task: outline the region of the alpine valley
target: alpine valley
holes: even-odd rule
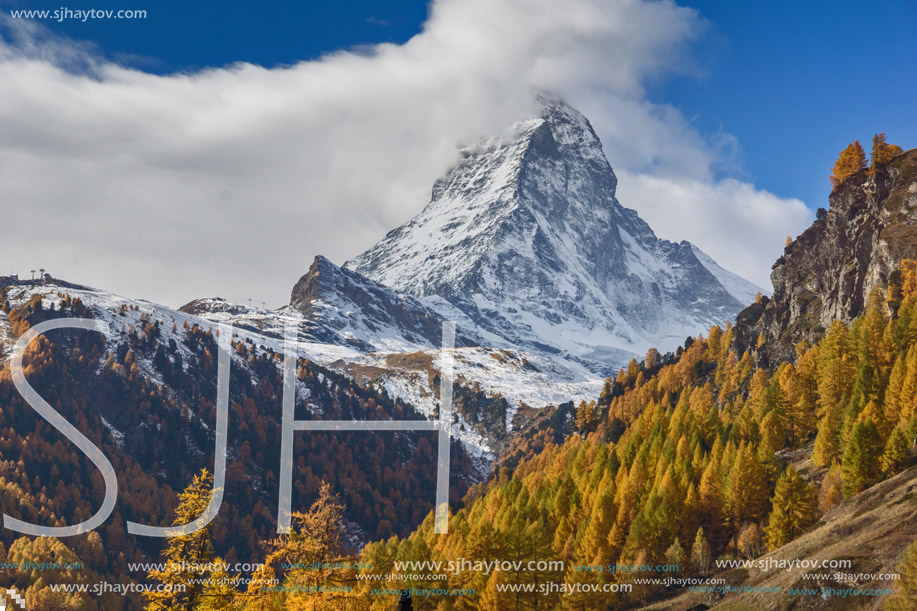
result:
[[[0,277],[0,511],[22,521],[59,526],[84,520],[97,510],[106,487],[90,461],[34,411],[16,390],[10,365],[14,345],[31,327],[56,318],[90,318],[106,324],[103,333],[56,329],[34,339],[24,350],[24,375],[43,398],[109,457],[121,485],[115,512],[97,532],[69,539],[27,538],[3,528],[0,561],[86,564],[78,571],[11,569],[0,584],[25,590],[32,609],[138,609],[158,595],[52,591],[49,583],[145,582],[149,579],[190,584],[198,599],[148,608],[219,609],[393,609],[400,593],[377,594],[375,585],[473,592],[467,597],[416,598],[414,609],[536,609],[703,608],[838,608],[818,596],[781,599],[635,584],[634,575],[573,567],[666,566],[648,578],[729,576],[729,583],[808,585],[801,570],[778,579],[713,560],[854,556],[873,574],[892,572],[917,532],[914,504],[917,385],[917,150],[881,149],[868,171],[865,162],[838,177],[829,207],[774,265],[775,296],[724,269],[690,242],[666,242],[616,198],[617,179],[587,118],[557,98],[540,96],[537,113],[462,149],[456,164],[434,183],[429,203],[412,219],[342,266],[318,255],[292,289],[289,303],[271,310],[206,296],[175,309],[53,278]],[[295,420],[424,420],[438,417],[445,354],[454,368],[448,536],[432,532],[439,441],[434,431],[300,431],[295,435],[292,502],[300,532],[277,538],[284,356],[289,329],[295,329]],[[125,520],[154,525],[178,524],[207,504],[206,469],[213,467],[220,334],[231,328],[228,459],[222,508],[213,523],[196,534],[168,539],[167,550],[182,561],[222,559],[258,565],[237,571],[251,580],[225,589],[210,568],[203,577],[155,567],[164,541],[127,534]],[[398,561],[449,562],[456,559],[560,560],[545,570],[488,573],[398,569]],[[351,591],[306,595],[326,583],[349,584]],[[456,324],[455,349],[442,349],[443,327]],[[397,586],[370,583],[377,575],[404,577]],[[265,586],[274,577],[300,589],[278,590]],[[576,595],[536,591],[550,582]],[[319,559],[333,568],[301,569]]]

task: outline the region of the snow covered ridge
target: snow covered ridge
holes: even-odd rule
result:
[[[473,325],[479,335],[489,335],[488,344],[515,347],[579,362],[598,375],[607,375],[634,357],[641,358],[651,346],[670,351],[689,337],[732,319],[762,289],[725,270],[694,245],[660,240],[635,211],[623,207],[615,197],[617,179],[587,118],[561,101],[542,97],[540,116],[520,121],[505,133],[465,148],[458,164],[434,184],[431,201],[416,217],[388,234],[375,246],[343,266],[441,312],[444,306]]]
[[[299,340],[296,345],[298,355],[408,403],[429,418],[434,418],[438,402],[438,390],[433,378],[438,374],[439,349],[431,342],[413,343],[395,338],[390,340],[379,328],[379,341],[389,349],[360,351],[346,345],[315,341],[316,325],[287,307],[274,311],[232,303],[222,299],[197,299],[179,311],[141,299],[132,299],[89,288],[74,289],[70,284],[50,282],[10,287],[6,294],[13,307],[22,308],[37,295],[42,297],[42,307],[48,311],[65,295],[81,300],[94,318],[109,323],[110,335],[105,339],[109,351],[114,351],[122,340],[121,334],[124,330],[158,322],[164,344],[174,339],[185,367],[192,361],[192,353],[184,344],[185,325],[215,330],[219,323],[233,324],[234,341],[243,341],[255,352],[284,352],[284,328],[292,322],[300,326]],[[566,368],[540,356],[482,347],[460,347],[455,350],[455,384],[469,388],[478,387],[488,396],[505,398],[508,404],[506,429],[512,429],[512,417],[519,406],[543,407],[573,400],[592,400],[601,392],[602,380],[573,364]],[[452,433],[475,460],[480,477],[486,476],[497,450],[487,430],[481,425],[465,421],[463,414],[459,414]],[[140,374],[158,385],[165,385],[150,359],[137,358]],[[15,339],[5,316],[0,316],[0,335],[5,336],[6,352],[2,358],[9,359]],[[116,442],[123,439],[123,433],[104,421]],[[346,344],[349,329],[336,338]],[[244,367],[244,358],[234,353],[233,358]],[[311,408],[319,414],[323,406],[316,405]],[[207,424],[198,418],[200,426],[207,428]],[[328,310],[325,303],[319,310]]]

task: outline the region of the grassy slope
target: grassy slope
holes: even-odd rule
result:
[[[848,499],[829,512],[806,534],[763,557],[778,561],[800,559],[820,560],[851,559],[852,566],[842,572],[878,574],[894,572],[903,551],[917,536],[917,465]],[[856,583],[841,583],[831,580],[816,581],[801,579],[804,573],[835,573],[830,569],[772,569],[766,572],[754,568],[729,570],[716,574],[732,586],[780,586],[782,593],[749,593],[725,596],[713,608],[722,611],[769,610],[880,609],[885,597],[827,598],[807,596],[791,597],[785,592],[790,588],[895,588],[893,581],[860,581]],[[689,609],[703,603],[710,604],[714,601],[702,594],[685,591],[674,597],[645,607],[646,611],[668,609],[676,611]]]

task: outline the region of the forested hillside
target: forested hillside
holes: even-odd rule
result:
[[[786,280],[771,300],[761,297],[733,325],[714,326],[666,355],[652,349],[608,379],[595,400],[513,412],[503,397],[456,387],[456,411],[474,422],[499,429],[505,447],[487,481],[470,486],[478,471],[461,445],[452,440],[448,534],[434,532],[433,502],[438,454],[432,432],[310,432],[295,435],[293,509],[291,532],[277,534],[282,341],[239,326],[231,339],[229,457],[225,495],[218,518],[197,531],[161,540],[127,535],[124,521],[179,526],[200,515],[211,499],[219,326],[190,314],[44,280],[0,285],[2,353],[30,328],[54,317],[91,318],[107,322],[107,334],[55,330],[33,340],[25,351],[25,376],[47,401],[110,457],[120,482],[118,506],[102,529],[73,539],[31,538],[3,529],[3,583],[24,591],[32,607],[42,609],[326,610],[401,609],[469,610],[670,608],[672,603],[714,605],[727,592],[712,590],[685,601],[687,584],[743,585],[749,574],[725,569],[722,562],[816,554],[852,555],[836,540],[865,541],[863,516],[886,529],[872,538],[883,543],[881,563],[867,555],[856,557],[869,568],[899,567],[901,580],[873,577],[863,583],[888,587],[872,608],[913,609],[917,603],[917,542],[906,548],[917,529],[914,470],[917,441],[917,260],[887,250],[850,274],[844,299],[835,302],[837,285],[822,286],[813,263],[855,235],[864,249],[884,236],[910,236],[917,195],[910,151],[867,169],[839,168],[831,207],[798,241],[790,241],[774,276]],[[72,524],[93,515],[104,494],[103,479],[80,452],[26,404],[13,385],[8,359],[0,369],[0,510],[15,518],[42,525]],[[298,358],[296,420],[421,420],[414,407],[332,369]],[[178,586],[176,590],[96,594],[55,589],[60,583]],[[805,601],[769,599],[772,607],[828,608],[831,596],[811,594]],[[786,261],[805,272],[797,284],[788,280]],[[840,302],[849,316],[823,319]],[[429,388],[440,387],[430,355]],[[843,252],[851,269],[860,252]],[[57,562],[52,569],[34,569],[34,562]],[[788,346],[788,337],[798,332],[803,339]],[[886,223],[866,232],[864,222]]]
[[[189,483],[201,468],[213,469],[218,346],[212,328],[125,304],[88,306],[62,289],[37,287],[0,287],[9,351],[16,338],[41,321],[62,317],[109,319],[112,334],[58,329],[31,341],[24,355],[24,375],[41,396],[103,451],[115,468],[119,484],[118,502],[112,516],[93,535],[40,544],[56,557],[79,558],[100,575],[127,582],[146,580],[145,571],[130,570],[128,564],[158,559],[163,540],[128,535],[125,521],[156,525],[170,524],[177,499],[171,483]],[[345,542],[350,550],[371,539],[409,533],[433,506],[435,478],[435,433],[309,432],[294,436],[293,506],[307,505],[325,480],[341,492],[347,507]],[[261,542],[276,531],[280,455],[281,353],[240,336],[232,341],[227,484],[224,500],[213,528],[213,549],[230,562],[258,562],[264,557]],[[14,518],[47,526],[76,524],[96,512],[105,493],[101,475],[84,455],[25,402],[12,383],[9,360],[0,364],[0,510]],[[360,387],[339,374],[299,358],[296,419],[421,419],[411,406]],[[0,584],[14,585],[31,596],[48,595],[47,584],[71,579],[51,571],[2,571]],[[452,446],[456,502],[464,492],[473,467],[459,443]],[[60,597],[79,599],[81,605],[58,608],[134,609],[140,598],[104,597],[102,607],[89,595]],[[0,540],[11,555],[34,544],[5,528]],[[73,580],[88,583],[94,573],[76,571]]]
[[[797,345],[798,358],[771,371],[755,366],[754,354],[735,352],[731,328],[713,327],[707,336],[688,340],[673,364],[659,364],[655,350],[608,381],[601,399],[575,408],[576,434],[523,458],[515,469],[504,468],[491,483],[471,490],[462,509],[450,518],[448,535],[434,534],[432,515],[408,538],[395,537],[366,545],[359,558],[372,574],[406,573],[395,568],[395,561],[448,562],[455,559],[520,561],[562,559],[564,569],[482,573],[464,569],[441,579],[413,579],[408,573],[398,586],[444,591],[474,589],[476,597],[415,598],[414,609],[598,609],[637,606],[667,593],[664,586],[637,585],[629,593],[579,592],[572,594],[506,591],[505,584],[575,584],[634,583],[633,573],[581,569],[585,566],[655,565],[659,569],[642,573],[640,577],[709,576],[716,558],[753,558],[795,540],[840,502],[912,465],[917,413],[917,262],[906,260],[884,293],[874,292],[866,313],[850,325],[834,322],[821,342]],[[352,597],[316,596],[318,608],[391,609],[394,598],[369,596],[373,582],[360,581],[353,575],[339,577],[358,585]],[[265,589],[257,599],[279,608],[287,594]],[[303,571],[279,571],[289,585],[302,582]]]

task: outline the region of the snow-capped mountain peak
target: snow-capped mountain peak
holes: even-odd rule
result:
[[[723,269],[693,245],[660,240],[635,211],[623,207],[615,197],[617,179],[587,118],[558,99],[541,97],[539,115],[518,122],[505,132],[464,148],[459,163],[434,184],[431,201],[415,218],[387,235],[378,244],[344,266],[432,306],[444,299],[485,331],[502,337],[508,345],[562,355],[581,361],[597,371],[608,371],[652,346],[670,350],[689,336],[731,319],[754,295],[758,288]]]

